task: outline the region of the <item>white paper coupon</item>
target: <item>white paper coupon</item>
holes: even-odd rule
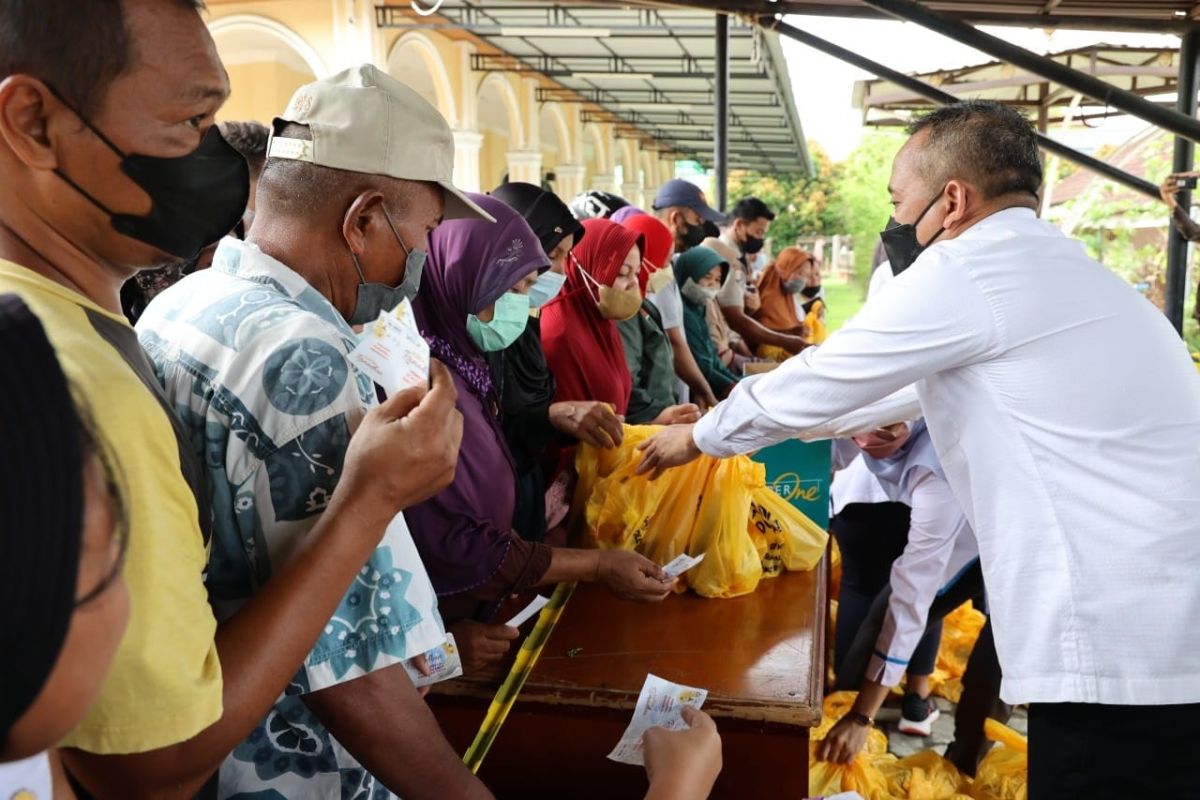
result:
[[[350,354],[350,360],[356,367],[382,387],[390,395],[415,386],[428,384],[430,350],[417,328],[410,302],[405,300],[390,312],[381,313],[376,321],[365,326],[358,344]]]
[[[694,567],[703,561],[705,554],[701,553],[699,556],[693,557],[686,554],[681,554],[667,564],[663,566],[663,569],[670,577],[675,578]]]
[[[446,639],[442,644],[425,653],[427,664],[433,674],[427,676],[420,673],[410,661],[402,662],[415,687],[419,688],[461,676],[463,672],[460,657],[453,634],[446,633]]]
[[[512,627],[518,627],[535,615],[544,607],[549,603],[550,598],[539,595],[530,603],[507,622],[506,625]]]
[[[632,720],[614,749],[607,757],[613,761],[634,765],[644,765],[643,734],[652,727],[662,727],[671,730],[685,730],[689,725],[682,719],[682,710],[685,705],[700,710],[707,696],[707,690],[672,683],[649,673],[639,695]]]

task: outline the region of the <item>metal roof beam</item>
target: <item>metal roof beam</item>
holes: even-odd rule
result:
[[[1182,33],[1200,29],[1200,21],[1184,17],[1083,14],[1043,14],[984,10],[986,7],[934,0],[931,6],[954,12],[956,18],[977,24],[986,25],[1157,33]],[[879,20],[889,18],[888,14],[858,4],[861,0],[842,5],[794,0],[779,3],[774,0],[654,0],[660,4],[680,8],[701,8],[712,11],[759,16],[790,14]],[[947,9],[950,5],[958,8]]]
[[[914,0],[859,0],[864,3],[902,20],[911,22],[1052,81],[1124,111],[1133,116],[1194,141],[1200,141],[1200,121],[1171,109],[1165,109],[1143,98],[1123,90],[1084,72],[1079,71],[977,29],[968,24],[930,10]]]
[[[420,17],[412,13],[410,5],[406,3],[376,6],[376,22],[378,27],[392,29],[464,28],[484,37],[504,36],[504,30],[519,29],[562,28],[566,23],[579,27],[581,37],[586,37],[588,28],[602,29],[610,35],[606,38],[660,38],[664,27],[670,27],[673,37],[711,40],[713,28],[703,20],[690,24],[666,23],[654,9],[636,9],[591,5],[590,9],[603,11],[614,15],[614,20],[591,24],[576,17],[563,18],[572,11],[590,8],[567,3],[545,6],[488,5],[484,7],[466,6],[444,6],[433,17]],[[731,38],[748,38],[751,34],[751,27],[731,24]],[[503,15],[516,13],[520,15],[507,21],[501,19]]]
[[[787,37],[872,73],[897,85],[922,95],[941,105],[952,104],[959,101],[955,96],[858,54],[801,30],[774,17],[761,17],[759,23]],[[1133,175],[1093,157],[1077,151],[1039,133],[1038,140],[1042,148],[1096,172],[1153,199],[1160,200],[1158,187],[1148,181]]]

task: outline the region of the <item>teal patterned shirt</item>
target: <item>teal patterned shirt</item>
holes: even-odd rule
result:
[[[351,433],[376,401],[373,384],[346,360],[357,338],[335,308],[296,273],[250,244],[227,238],[219,245],[212,268],[191,275],[154,299],[137,325],[140,340],[205,465],[214,521],[207,587],[218,621],[228,619],[285,563],[323,512],[340,476]],[[221,765],[218,796],[238,800],[363,799],[389,798],[393,796],[336,743],[299,697],[407,660],[440,644],[445,636],[433,591],[402,517],[398,516],[346,595],[302,667],[270,713]]]

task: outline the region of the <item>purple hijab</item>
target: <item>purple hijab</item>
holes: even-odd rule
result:
[[[528,274],[549,265],[538,238],[525,220],[500,200],[472,193],[470,198],[496,219],[496,224],[474,219],[451,220],[439,225],[430,238],[430,249],[414,308],[419,328],[430,345],[432,355],[449,366],[458,392],[457,407],[463,417],[463,438],[454,482],[435,497],[405,511],[405,517],[438,595],[460,594],[486,582],[503,563],[513,536],[516,472],[497,417],[498,405],[492,388],[487,363],[467,333],[467,317],[489,307]]]

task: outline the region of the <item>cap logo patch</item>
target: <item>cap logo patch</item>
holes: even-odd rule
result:
[[[311,110],[314,100],[311,94],[300,94],[293,98],[292,105],[292,113],[296,115],[305,115]]]

